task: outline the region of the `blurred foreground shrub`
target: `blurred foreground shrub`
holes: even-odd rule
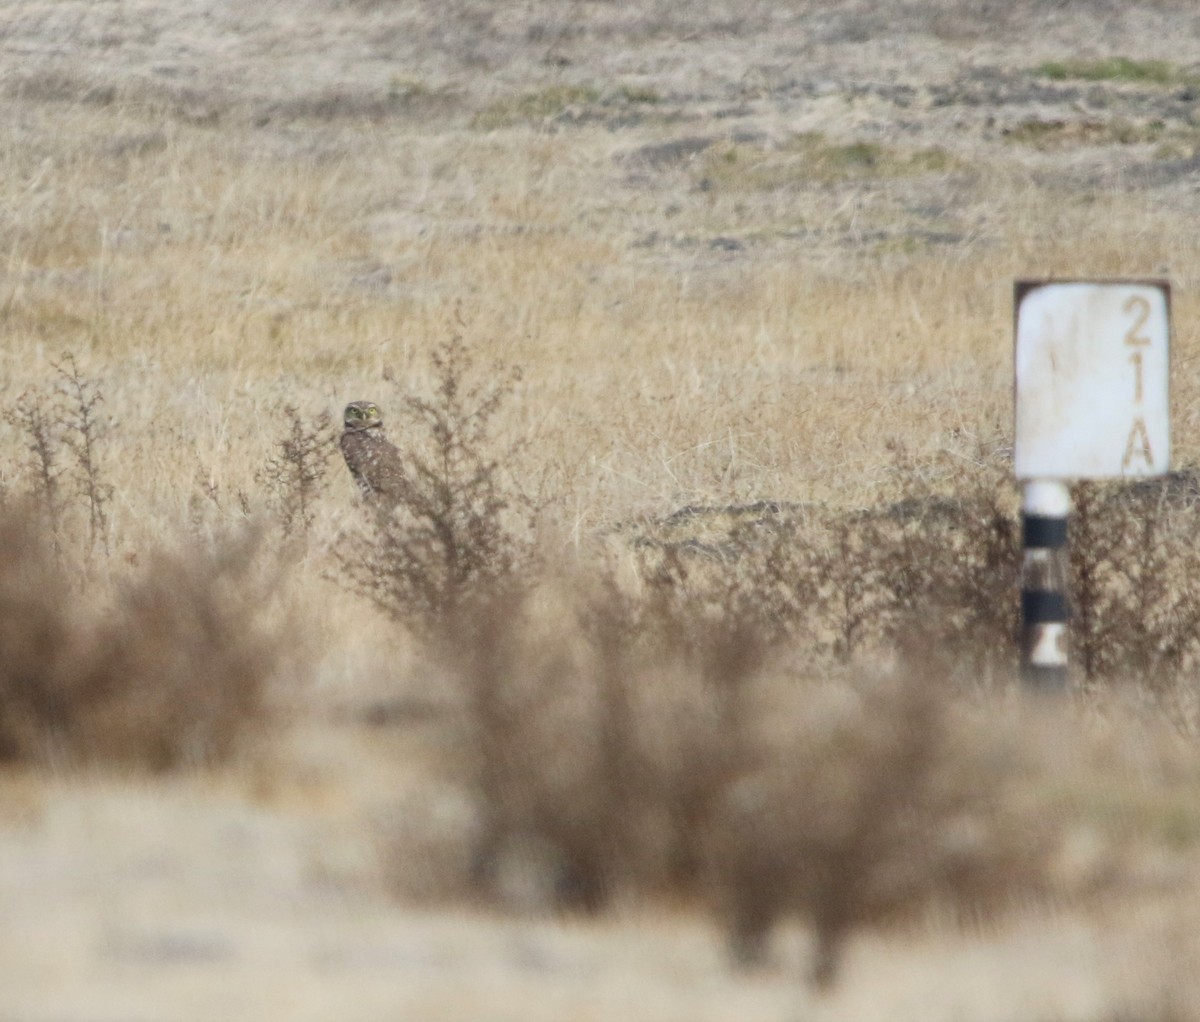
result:
[[[834,981],[846,939],[860,927],[906,921],[935,905],[978,919],[1019,899],[1029,902],[1052,891],[1068,821],[1049,809],[1049,792],[1030,791],[1031,750],[997,727],[997,719],[952,692],[937,674],[911,668],[889,676],[868,673],[810,686],[785,720],[759,720],[755,748],[742,773],[725,788],[709,834],[713,906],[724,921],[735,961],[754,966],[767,956],[767,940],[776,922],[791,915],[805,920],[815,938],[810,978],[819,987]]]
[[[1016,497],[1002,451],[991,450],[941,466],[897,465],[900,499],[853,511],[763,502],[742,507],[692,508],[622,533],[593,559],[553,576],[536,556],[534,515],[494,442],[492,419],[514,381],[480,382],[458,337],[434,353],[435,396],[408,399],[405,459],[391,503],[373,505],[363,531],[342,550],[341,566],[355,589],[377,602],[423,644],[430,674],[446,682],[450,712],[442,722],[440,761],[475,809],[461,883],[473,896],[592,913],[624,900],[662,898],[705,906],[723,923],[735,959],[751,965],[765,957],[772,928],[787,916],[805,920],[814,936],[813,983],[833,983],[845,944],[860,927],[905,921],[932,910],[974,918],[1093,886],[1100,871],[1065,867],[1071,842],[1087,827],[1086,792],[1063,810],[1062,736],[1026,735],[1003,701],[1015,676],[1020,541]],[[1179,572],[1164,544],[1181,542],[1196,511],[1185,488],[1168,480],[1161,490],[1080,493],[1074,566],[1086,682],[1146,671],[1145,689],[1165,692],[1195,666],[1200,573]],[[1118,843],[1100,839],[1097,863],[1119,854]]]
[[[975,919],[1079,886],[1060,866],[1077,819],[1059,809],[1062,782],[1043,760],[1062,743],[1039,744],[995,697],[966,690],[936,664],[919,660],[898,669],[856,664],[800,675],[776,647],[719,609],[667,607],[609,584],[580,583],[572,590],[558,583],[521,601],[502,600],[461,621],[455,654],[441,664],[456,691],[455,710],[444,722],[445,762],[477,807],[464,890],[524,908],[595,912],[623,902],[663,899],[703,906],[722,924],[735,962],[752,965],[766,958],[771,930],[783,919],[800,918],[816,938],[811,977],[820,986],[834,981],[844,945],[860,928],[909,920],[934,908]]]
[[[263,721],[267,685],[280,664],[285,632],[275,600],[276,580],[257,554],[257,540],[246,534],[187,549],[151,552],[138,574],[102,599],[94,584],[72,582],[28,513],[8,508],[0,518],[0,760],[10,762],[120,765],[160,771],[212,764],[228,758]]]
[[[694,892],[703,871],[701,833],[720,789],[737,770],[741,734],[756,674],[766,658],[767,645],[733,619],[712,612],[694,619],[675,607],[641,601],[608,578],[572,586],[559,580],[515,600],[511,594],[480,607],[455,628],[456,644],[443,662],[457,690],[459,710],[450,733],[451,757],[481,807],[472,881],[476,889],[493,893],[512,858],[538,848],[542,902],[594,912],[630,892]]]
[[[766,957],[770,933],[783,918],[801,918],[814,934],[811,980],[820,986],[834,982],[846,942],[862,927],[900,923],[932,912],[979,921],[1017,907],[1094,892],[1119,874],[1128,841],[1094,792],[1130,769],[1118,759],[1098,773],[1079,765],[1087,712],[1114,713],[1099,689],[1076,708],[1040,705],[1029,715],[1013,696],[1019,540],[1014,493],[986,470],[948,499],[913,481],[904,500],[831,519],[802,506],[720,509],[733,524],[718,541],[668,534],[619,545],[605,566],[590,562],[574,577],[532,578],[498,595],[482,586],[443,620],[445,640],[428,648],[457,697],[445,731],[446,761],[478,810],[464,884],[477,895],[505,900],[519,887],[524,904],[596,912],[621,901],[663,898],[706,906],[725,928],[734,960],[751,965]],[[1128,678],[1153,667],[1141,689],[1181,683],[1192,660],[1197,583],[1176,572],[1157,538],[1177,544],[1194,506],[1176,479],[1135,490],[1081,496],[1080,532],[1103,521],[1108,539],[1079,547],[1076,563],[1090,566],[1094,589],[1079,592],[1079,606],[1109,623],[1107,632],[1085,633]],[[1146,794],[1127,793],[1132,816],[1157,813]],[[690,508],[687,526],[719,516]],[[1038,717],[1056,722],[1060,732],[1030,722]]]

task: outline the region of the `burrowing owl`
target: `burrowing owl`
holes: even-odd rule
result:
[[[340,440],[340,447],[350,472],[365,497],[394,503],[398,499],[404,476],[400,451],[383,436],[383,421],[378,405],[368,401],[355,401],[346,406],[344,414],[344,431]]]

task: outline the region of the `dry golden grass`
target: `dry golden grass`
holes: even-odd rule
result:
[[[1015,276],[1146,273],[1176,267],[1176,364],[1186,365],[1195,342],[1186,272],[1196,248],[1185,222],[1151,198],[1108,191],[1075,198],[975,170],[965,183],[938,172],[934,183],[988,196],[987,230],[955,246],[895,251],[870,236],[894,211],[832,211],[869,239],[847,235],[838,253],[800,243],[726,260],[636,248],[641,210],[620,206],[607,133],[583,128],[565,138],[515,129],[482,137],[375,132],[366,146],[343,137],[332,154],[264,153],[248,130],[168,125],[147,152],[124,153],[119,141],[149,130],[131,111],[35,108],[43,147],[54,124],[52,155],[12,145],[5,157],[4,308],[6,377],[13,392],[48,375],[47,358],[75,350],[102,379],[125,445],[140,440],[187,453],[149,476],[160,488],[140,510],[152,515],[165,495],[187,489],[197,464],[220,467],[219,483],[248,490],[267,437],[261,413],[281,399],[339,411],[344,397],[366,391],[386,400],[385,368],[407,383],[426,349],[446,334],[457,308],[478,351],[524,367],[527,378],[515,425],[545,434],[538,453],[571,501],[600,519],[705,497],[862,499],[887,460],[884,435],[935,451],[956,431],[992,435],[1007,429],[1010,283]],[[706,215],[754,220],[755,211],[714,209]],[[692,233],[721,233],[680,212]],[[120,479],[119,490],[130,501],[138,488]],[[1177,432],[1186,461],[1189,430]],[[588,209],[609,192],[611,206]],[[698,203],[680,184],[682,204]]]

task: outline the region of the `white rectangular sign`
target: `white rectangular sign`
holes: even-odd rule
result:
[[[1169,395],[1169,285],[1164,281],[1023,281],[1016,284],[1015,374],[1016,394],[1015,468],[1017,479],[1092,479],[1159,475],[1168,471],[1170,452]]]

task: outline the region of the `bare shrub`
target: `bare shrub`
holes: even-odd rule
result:
[[[455,771],[479,809],[472,885],[483,895],[504,898],[505,876],[522,869],[540,872],[540,902],[567,910],[598,911],[620,896],[696,892],[702,872],[702,836],[722,787],[736,772],[752,677],[763,662],[759,640],[709,610],[700,615],[627,590],[604,572],[589,578],[543,580],[541,586],[474,605],[453,628],[455,643],[438,646],[441,666],[453,680],[460,708],[446,737]]]
[[[1158,697],[1168,694],[1195,665],[1200,654],[1200,554],[1193,539],[1200,524],[1200,483],[1191,472],[1135,484],[1080,484],[1075,487],[1071,540],[1073,639],[1085,685],[1132,679],[1148,694]]]
[[[52,553],[38,531],[33,511],[9,508],[0,515],[0,762],[43,761],[56,757],[58,745],[69,741],[69,729],[74,712],[72,679],[78,667],[82,637],[71,615],[75,598]]]
[[[517,369],[500,366],[478,366],[459,332],[430,352],[435,383],[433,397],[406,395],[398,408],[405,445],[390,501],[377,502],[365,535],[346,545],[340,562],[353,587],[426,638],[436,638],[476,600],[519,584],[521,574],[530,566],[534,552],[534,503],[520,488],[510,469],[521,444],[498,449],[494,431],[496,414],[521,377]]]
[[[626,629],[594,633],[602,678],[616,667],[625,678],[649,673],[649,683],[624,681],[638,689],[638,724],[627,728],[643,746],[640,754],[648,762],[665,838],[663,880],[672,890],[693,891],[702,872],[702,837],[718,795],[747,754],[748,731],[756,711],[756,685],[765,668],[796,633],[798,615],[803,609],[805,578],[793,574],[792,546],[782,544],[777,533],[750,558],[739,553],[747,538],[739,529],[732,538],[733,559],[721,572],[707,573],[685,564],[678,550],[666,549],[655,559],[651,570],[644,559],[640,567],[646,585],[641,612],[635,616],[625,611]],[[641,662],[630,663],[625,650],[636,647],[639,640],[645,645]],[[609,606],[620,596],[613,590]]]
[[[1057,843],[1054,826],[1024,811],[1017,794],[1021,760],[926,671],[909,670],[892,677],[848,678],[807,688],[785,727],[772,720],[759,721],[759,752],[742,776],[728,786],[714,824],[710,848],[715,907],[725,922],[734,959],[748,965],[762,960],[771,929],[782,916],[798,915],[810,924],[815,942],[810,977],[818,987],[834,982],[845,943],[857,927],[904,919],[939,901],[979,911],[1003,903],[1016,892],[1035,893],[1049,880]]]
[[[336,439],[330,414],[324,411],[306,421],[295,406],[286,404],[280,412],[288,424],[287,432],[275,441],[274,451],[256,477],[258,482],[268,488],[270,505],[280,520],[286,535],[307,534],[314,521],[314,506],[326,489],[329,464]],[[215,493],[210,491],[209,496],[219,506]]]
[[[821,589],[822,552],[818,543],[823,523],[809,508],[766,501],[720,507],[688,506],[665,519],[666,529],[636,537],[633,562],[646,596],[646,609],[659,624],[655,632],[677,651],[690,650],[696,662],[713,681],[725,673],[718,662],[721,656],[734,655],[744,668],[756,667],[784,642],[793,641],[817,645],[815,609],[828,594]]]
[[[69,353],[54,367],[59,377],[58,390],[64,399],[63,440],[74,456],[79,494],[87,508],[89,545],[93,550],[99,545],[108,553],[108,522],[107,505],[112,493],[112,487],[104,482],[100,461],[100,447],[108,428],[108,422],[98,409],[104,399],[96,382],[82,375],[74,355]]]
[[[216,540],[211,546],[152,552],[138,576],[119,590],[114,608],[101,620],[80,687],[79,722],[72,743],[84,760],[124,763],[160,771],[208,765],[226,760],[266,722],[268,686],[279,668],[286,645],[286,622],[274,596],[280,584],[276,572],[258,556],[259,539],[252,531]]]
[[[895,528],[881,530],[876,523],[873,545],[880,564],[880,577],[888,594],[885,634],[892,650],[911,650],[914,640],[925,646],[924,654],[957,664],[961,675],[977,681],[1011,677],[1015,663],[1021,554],[1016,502],[1004,454],[983,446],[965,467],[961,463],[939,466],[957,482],[952,496],[939,492],[923,476],[900,463],[908,495],[886,509],[885,517]]]
[[[775,922],[796,915],[810,922],[817,942],[812,977],[821,986],[834,981],[844,944],[859,927],[904,920],[932,905],[947,905],[974,918],[1050,889],[1062,834],[1058,815],[1028,801],[1029,763],[1010,732],[997,727],[989,705],[974,706],[949,672],[923,658],[921,641],[912,643],[917,665],[893,674],[841,668],[820,683],[791,676],[772,645],[725,610],[679,600],[678,588],[659,593],[622,588],[610,574],[476,607],[456,628],[457,649],[442,648],[442,667],[458,686],[460,710],[444,735],[450,763],[478,809],[470,882],[475,893],[506,900],[513,872],[535,878],[537,906],[595,912],[624,897],[704,900],[724,923],[737,961],[760,961]]]
[[[27,454],[21,495],[34,500],[51,535],[55,549],[59,551],[79,512],[85,512],[88,550],[108,552],[109,536],[108,505],[113,489],[104,479],[102,446],[110,424],[98,408],[104,400],[98,384],[82,373],[74,356],[68,353],[54,368],[58,378],[52,390],[32,389],[25,391],[5,413],[6,422],[17,431]]]
[[[768,503],[707,509],[687,508],[695,528],[708,527],[702,542],[677,532],[673,515],[669,538],[640,537],[636,550],[642,577],[661,603],[725,608],[724,620],[751,626],[759,639],[773,646],[785,641],[805,646],[807,654],[846,663],[868,652],[892,651],[909,645],[913,636],[962,663],[964,673],[976,677],[1004,674],[1013,663],[1018,609],[1015,596],[1021,562],[1014,491],[999,452],[981,449],[970,472],[957,461],[919,468],[901,452],[894,472],[904,498],[855,511]],[[718,517],[730,523],[728,532],[718,539],[710,533]],[[946,493],[946,476],[958,483],[951,496]]]
[[[557,593],[558,612],[548,612],[545,593],[513,599],[511,594],[478,606],[455,630],[457,645],[447,659],[462,697],[462,711],[454,731],[455,758],[481,813],[471,879],[476,891],[503,898],[513,871],[539,870],[537,900],[560,909],[594,912],[606,906],[617,891],[647,887],[655,865],[646,861],[646,839],[657,830],[647,822],[656,800],[644,751],[638,682],[643,679],[642,653],[633,648],[626,615],[631,606],[611,589],[573,607],[575,596]]]
[[[280,663],[285,634],[272,599],[277,580],[261,566],[253,536],[227,538],[206,549],[152,552],[138,576],[120,588],[106,610],[103,595],[74,589],[28,513],[8,511],[0,524],[0,760],[43,763],[51,760],[166,770],[213,764],[228,758],[266,717],[266,686]]]
[[[535,639],[524,600],[498,599],[478,608],[455,629],[459,645],[451,664],[464,699],[460,723],[467,783],[479,806],[481,821],[473,857],[473,883],[479,892],[501,894],[507,872],[528,868],[531,854],[544,874],[536,897],[559,907],[596,911],[605,903],[612,880],[622,867],[613,859],[622,849],[620,838],[631,807],[614,805],[613,797],[623,771],[606,746],[607,730],[594,731],[595,708],[587,679],[567,644]]]
[[[25,467],[25,494],[32,496],[50,532],[57,550],[63,525],[64,499],[61,490],[63,473],[61,424],[46,392],[38,390],[28,390],[20,395],[14,405],[6,411],[5,418],[20,435],[28,458]]]

